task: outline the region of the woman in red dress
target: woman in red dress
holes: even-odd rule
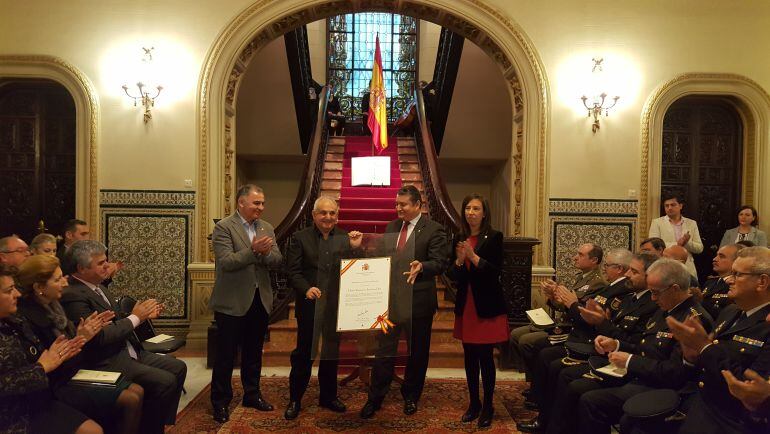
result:
[[[456,282],[458,290],[456,298],[454,336],[463,342],[465,367],[470,399],[469,407],[462,417],[462,422],[469,422],[479,418],[478,423],[479,428],[490,426],[493,416],[493,395],[496,371],[493,356],[493,349],[497,343],[507,342],[508,337],[507,306],[500,283],[500,273],[503,257],[503,234],[491,228],[489,203],[481,195],[473,193],[462,201],[462,228],[454,248],[454,261],[447,274]],[[484,392],[483,406],[479,398],[479,372],[483,380]]]

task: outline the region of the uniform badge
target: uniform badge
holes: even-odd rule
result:
[[[616,297],[613,300],[611,303],[611,307],[613,310],[617,310],[619,309],[621,304],[621,300]]]
[[[734,335],[732,340],[742,343],[761,348],[765,344],[763,343],[765,342],[754,339],[736,335]]]
[[[606,304],[607,300],[605,297],[598,295],[594,297],[594,300],[598,303],[603,306]]]
[[[674,333],[661,331],[656,333],[656,338],[659,339],[663,338],[668,339],[669,339],[673,338],[673,334]]]
[[[727,321],[722,321],[716,328],[714,331],[715,334],[717,334],[721,331],[724,326],[726,322]]]
[[[646,324],[646,329],[648,329],[648,330],[654,327],[656,323],[651,317]]]

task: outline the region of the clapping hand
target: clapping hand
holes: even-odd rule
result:
[[[149,299],[136,303],[131,313],[135,315],[139,318],[140,322],[144,322],[148,319],[156,319],[160,314],[164,306],[155,299]]]
[[[698,357],[700,353],[707,345],[713,341],[713,334],[708,334],[699,320],[694,316],[690,316],[683,323],[670,316],[665,318],[670,330],[681,345],[684,357],[687,361],[692,362]]]
[[[556,286],[555,295],[555,300],[560,303],[569,308],[575,303],[578,302],[578,298],[576,294],[562,285]]]
[[[578,307],[580,314],[584,321],[594,326],[600,324],[606,320],[610,317],[609,311],[604,311],[599,303],[593,299],[589,299],[587,302],[585,307],[580,306]]]
[[[462,242],[458,242],[455,249],[456,257],[455,265],[459,267],[460,266],[465,262],[466,258],[466,250],[465,245],[468,243],[465,241],[460,241]]]
[[[541,285],[541,289],[544,295],[553,301],[555,297],[555,290],[558,285],[554,280],[548,279],[549,280],[542,281],[540,285]]]
[[[745,407],[751,411],[755,411],[765,402],[770,398],[770,381],[766,380],[756,372],[750,369],[745,369],[744,374],[746,380],[742,381],[737,379],[730,370],[721,370],[722,374],[726,381],[731,394],[742,402]]]
[[[270,251],[273,245],[273,239],[266,235],[258,238],[256,236],[252,241],[252,246],[251,244],[252,251],[256,254],[267,255]]]
[[[56,369],[64,362],[70,359],[79,353],[85,343],[85,338],[81,336],[77,336],[71,339],[67,339],[64,335],[60,335],[51,345],[48,349],[43,351],[38,359],[38,363],[41,364],[45,372],[48,373]]]
[[[677,240],[677,244],[680,246],[685,246],[690,239],[691,237],[689,231],[684,234]]]
[[[85,340],[87,342],[100,332],[102,328],[109,324],[115,315],[113,311],[105,311],[101,313],[95,311],[85,319],[81,318],[77,328],[77,335],[82,336]]]
[[[602,335],[598,335],[594,340],[594,346],[597,353],[601,354],[605,354],[617,351],[619,347],[619,343],[616,339],[610,338]]]
[[[352,231],[348,233],[348,234],[350,241],[350,247],[353,249],[359,249],[362,243],[363,235],[361,232],[357,231]]]
[[[418,275],[423,271],[423,264],[419,261],[415,260],[410,263],[410,271],[402,273],[407,276],[407,284],[414,284]]]

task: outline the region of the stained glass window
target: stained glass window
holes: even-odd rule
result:
[[[417,45],[418,25],[417,20],[411,17],[386,13],[356,13],[336,16],[328,19],[328,43],[327,72],[328,82],[333,85],[343,111],[350,120],[361,118],[360,106],[363,95],[369,91],[376,37],[379,33],[389,121],[393,122],[403,111],[408,102],[412,97],[417,74]]]

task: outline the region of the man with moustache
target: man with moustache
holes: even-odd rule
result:
[[[395,325],[388,334],[379,335],[379,345],[372,372],[371,384],[367,401],[359,413],[362,419],[372,418],[381,405],[392,381],[399,336],[404,331],[407,336],[409,354],[401,391],[404,401],[404,414],[410,415],[414,414],[423,389],[428,365],[432,323],[438,305],[436,292],[435,277],[443,273],[448,266],[449,248],[445,230],[441,225],[422,214],[422,199],[419,191],[411,184],[398,190],[396,198],[396,210],[399,218],[389,223],[386,228],[382,249],[385,254],[393,256],[396,269],[392,278],[406,276],[406,282],[411,286],[411,300],[405,300],[392,296],[389,313],[399,312],[411,318],[394,318]],[[398,267],[402,263],[406,266],[403,270]],[[412,306],[406,306],[410,301]]]
[[[300,413],[302,397],[308,385],[319,337],[322,341],[318,376],[320,389],[319,406],[340,413],[347,411],[345,405],[337,396],[337,377],[339,338],[335,330],[339,281],[340,259],[351,257],[352,249],[361,248],[362,234],[357,231],[347,232],[336,227],[338,220],[338,206],[335,200],[327,196],[321,196],[315,202],[312,213],[313,225],[295,233],[286,252],[288,283],[295,291],[295,308],[297,323],[297,347],[291,354],[291,369],[289,377],[289,403],[283,416],[288,420],[294,420]]]
[[[241,346],[241,379],[244,391],[242,406],[264,411],[273,411],[273,406],[262,398],[260,387],[262,350],[273,300],[269,269],[280,266],[283,258],[275,242],[274,228],[267,222],[260,219],[265,207],[265,196],[262,189],[250,183],[239,187],[236,194],[237,211],[218,222],[213,231],[212,237],[215,260],[215,281],[208,308],[213,309],[217,330],[216,353],[212,372],[211,395],[214,421],[223,423],[230,419],[228,407],[233,397],[231,382],[233,366],[237,348]]]

